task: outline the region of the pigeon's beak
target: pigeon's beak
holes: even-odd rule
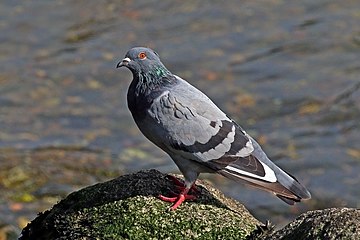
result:
[[[131,58],[125,58],[120,62],[118,63],[116,67],[119,68],[125,66],[127,66],[131,60],[129,59]]]

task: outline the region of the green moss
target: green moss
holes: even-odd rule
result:
[[[229,209],[225,209],[210,205],[191,203],[185,203],[182,207],[181,211],[168,211],[169,204],[163,202],[153,197],[138,196],[95,207],[77,212],[65,217],[65,221],[61,221],[67,224],[71,223],[74,232],[81,232],[89,236],[103,238],[143,239],[148,239],[150,235],[156,239],[162,239],[166,238],[177,239],[191,239],[195,238],[212,239],[243,239],[255,229],[255,224],[250,224],[238,214]]]

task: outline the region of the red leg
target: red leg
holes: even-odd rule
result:
[[[184,183],[174,176],[172,175],[167,175],[167,178],[171,180],[175,185],[181,187],[185,187]]]
[[[198,191],[197,190],[194,185],[194,183],[190,188],[186,188],[184,184],[175,177],[170,175],[169,176],[169,177],[174,183],[177,188],[180,189],[181,192],[179,194],[175,194],[174,192],[175,197],[168,197],[161,195],[159,195],[159,199],[164,200],[162,201],[170,202],[174,203],[170,210],[174,210],[178,207],[186,200],[192,200],[196,199],[196,196],[189,194],[188,193],[190,189],[196,191]]]
[[[189,190],[190,189],[185,188],[178,196],[174,197],[168,197],[161,195],[159,195],[159,199],[164,200],[162,201],[170,202],[174,203],[170,210],[174,210],[179,206],[186,200],[192,200],[197,198],[193,195],[191,195],[187,194]]]
[[[180,189],[180,192],[184,191],[185,189],[186,188],[184,183],[174,176],[170,175],[167,175],[167,176],[174,184],[179,191]],[[199,192],[195,185],[196,184],[193,184],[190,189],[190,190],[195,192]]]

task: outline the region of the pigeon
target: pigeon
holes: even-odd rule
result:
[[[133,78],[128,89],[127,98],[128,107],[136,124],[144,136],[164,151],[170,156],[184,176],[184,182],[181,187],[180,181],[174,181],[181,191],[173,197],[159,196],[162,200],[173,203],[171,210],[176,210],[185,200],[197,198],[188,192],[192,189],[196,190],[194,184],[200,173],[216,173],[228,178],[272,193],[288,204],[292,205],[296,202],[312,198],[309,191],[294,177],[277,166],[270,160],[257,142],[239,125],[216,106],[214,102],[202,92],[178,76],[171,73],[162,63],[158,54],[151,49],[143,47],[136,47],[129,50],[121,61],[117,64],[117,68],[126,67],[132,72]]]

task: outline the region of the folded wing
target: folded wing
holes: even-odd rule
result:
[[[167,139],[164,139],[169,154],[181,155],[184,159],[188,159],[196,162],[226,177],[273,193],[288,204],[292,204],[301,200],[310,198],[310,193],[294,178],[282,170],[270,161],[257,142],[246,133],[242,128],[229,118],[204,94],[186,82],[180,79],[178,86],[166,91],[158,98],[154,101],[149,113],[162,127],[166,133]]]

